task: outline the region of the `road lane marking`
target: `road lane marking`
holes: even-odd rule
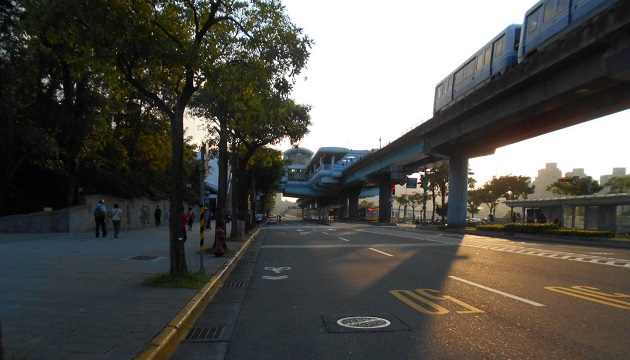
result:
[[[501,295],[520,301],[527,303],[534,306],[545,306],[545,305],[526,299],[498,290],[479,284],[463,279],[453,276],[449,276],[449,278],[469,284]]]
[[[341,240],[349,242],[351,240],[346,239],[342,237],[339,237],[340,240],[341,238]]]
[[[262,276],[263,279],[270,280],[279,280],[288,279],[288,275],[283,275],[281,276]]]
[[[630,295],[619,293],[611,293],[611,294],[602,292],[597,288],[585,286],[573,286],[570,288],[553,286],[555,287],[545,287],[545,289],[571,296],[606,305],[623,309],[630,310],[630,302],[615,299],[617,298],[630,298]]]
[[[428,235],[425,233],[416,233],[399,230],[383,229],[376,229],[372,227],[367,228],[356,228],[355,231],[392,236],[431,242],[440,243],[456,246],[461,246],[478,248],[496,251],[501,251],[527,255],[537,256],[554,259],[560,259],[568,261],[577,261],[585,263],[619,267],[630,268],[630,260],[614,258],[596,255],[588,255],[526,247],[517,246],[506,244],[497,246],[496,241],[498,240],[493,240],[493,243],[485,243],[484,238],[474,235],[467,235],[465,240],[460,238],[449,239],[449,235]]]
[[[450,301],[468,310],[457,310],[456,313],[463,314],[472,314],[485,313],[484,311],[462,301],[450,296],[436,296],[429,293],[439,293],[439,290],[429,289],[416,289],[415,292],[408,290],[391,290],[390,293],[397,298],[414,309],[422,313],[429,315],[443,315],[449,313],[449,309],[442,306],[431,300],[435,300]]]
[[[376,252],[380,253],[387,256],[394,257],[392,256],[394,255],[390,254],[384,252],[370,247],[371,248],[367,248],[369,249]]]

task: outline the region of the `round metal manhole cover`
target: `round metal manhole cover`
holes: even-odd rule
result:
[[[383,328],[388,326],[392,323],[389,320],[377,317],[365,316],[361,316],[359,317],[348,317],[340,319],[337,322],[338,325],[343,326],[348,328],[361,329],[368,329]]]

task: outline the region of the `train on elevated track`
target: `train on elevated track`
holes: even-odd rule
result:
[[[621,0],[543,0],[538,2],[525,13],[523,24],[514,24],[508,26],[436,86],[434,102],[434,115],[466,97],[495,78],[499,77],[511,68],[518,65],[553,41],[571,28],[591,18],[609,8]]]

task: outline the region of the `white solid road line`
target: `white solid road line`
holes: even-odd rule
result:
[[[382,251],[372,248],[368,248],[371,250],[382,254],[388,256],[393,257],[393,255],[391,254],[386,253]]]
[[[478,287],[504,296],[536,306],[545,306],[545,305],[529,300],[520,297],[507,293],[479,284],[463,279],[454,276],[450,276],[448,277],[477,287]]]

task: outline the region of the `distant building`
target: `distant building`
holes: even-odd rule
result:
[[[603,186],[608,182],[614,177],[623,177],[630,176],[630,175],[626,175],[626,168],[613,168],[613,173],[610,175],[603,175],[600,177],[599,184]],[[611,189],[609,188],[611,187],[604,187],[604,189],[599,193],[609,193]]]
[[[558,180],[558,178],[562,177],[562,171],[557,167],[557,163],[547,163],[545,169],[538,170],[538,175],[532,183],[535,187],[535,192],[527,197],[533,199],[548,198],[554,196],[551,192],[546,190],[547,187]]]
[[[584,168],[574,168],[573,170],[562,175],[562,171],[557,167],[557,163],[547,163],[545,169],[538,170],[538,175],[532,183],[535,187],[535,192],[527,197],[530,199],[539,199],[556,197],[556,195],[546,190],[547,187],[555,182],[557,182],[559,178],[566,177],[572,177],[574,176],[583,177],[587,176]],[[613,168],[613,171],[611,175],[602,175],[599,180],[599,184],[603,186],[605,184],[614,177],[621,177],[630,176],[630,175],[626,175],[626,168]],[[608,193],[610,189],[605,187],[600,193]]]
[[[567,178],[575,176],[581,177],[585,177],[587,176],[585,172],[584,168],[574,168],[573,171],[565,173],[565,176],[563,177]]]

